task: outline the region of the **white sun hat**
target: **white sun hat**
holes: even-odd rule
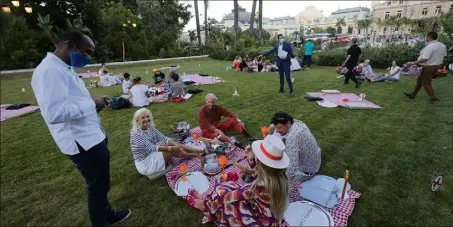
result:
[[[254,153],[256,158],[263,164],[272,168],[281,169],[288,167],[290,161],[286,153],[283,152],[285,145],[281,139],[276,136],[272,135],[268,135],[262,140],[254,141],[252,144],[252,149]]]

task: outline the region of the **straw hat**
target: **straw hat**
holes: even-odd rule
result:
[[[268,135],[262,140],[254,141],[252,144],[252,149],[254,153],[256,158],[262,163],[272,168],[281,169],[288,167],[290,161],[286,153],[283,152],[285,145],[281,139],[276,136],[272,135]]]
[[[151,71],[155,72],[159,70],[158,69],[154,69]]]

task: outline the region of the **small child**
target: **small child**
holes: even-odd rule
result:
[[[130,74],[126,72],[126,73],[123,74],[124,79],[122,83],[123,94],[129,94],[129,90],[132,84],[131,83],[130,78],[131,78]]]

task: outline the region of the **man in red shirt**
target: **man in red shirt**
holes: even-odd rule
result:
[[[229,140],[224,133],[232,129],[239,133],[243,134],[250,142],[256,140],[253,136],[248,133],[245,129],[244,123],[233,113],[227,109],[215,104],[217,100],[216,96],[211,93],[206,96],[206,104],[200,108],[199,115],[199,125],[202,131],[203,137],[211,139],[218,138],[222,141],[227,141]],[[228,117],[228,120],[221,121],[221,117]]]

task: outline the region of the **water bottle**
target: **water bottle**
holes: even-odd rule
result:
[[[359,94],[361,101],[364,101],[365,97],[365,94],[363,89],[362,88],[360,95]]]

